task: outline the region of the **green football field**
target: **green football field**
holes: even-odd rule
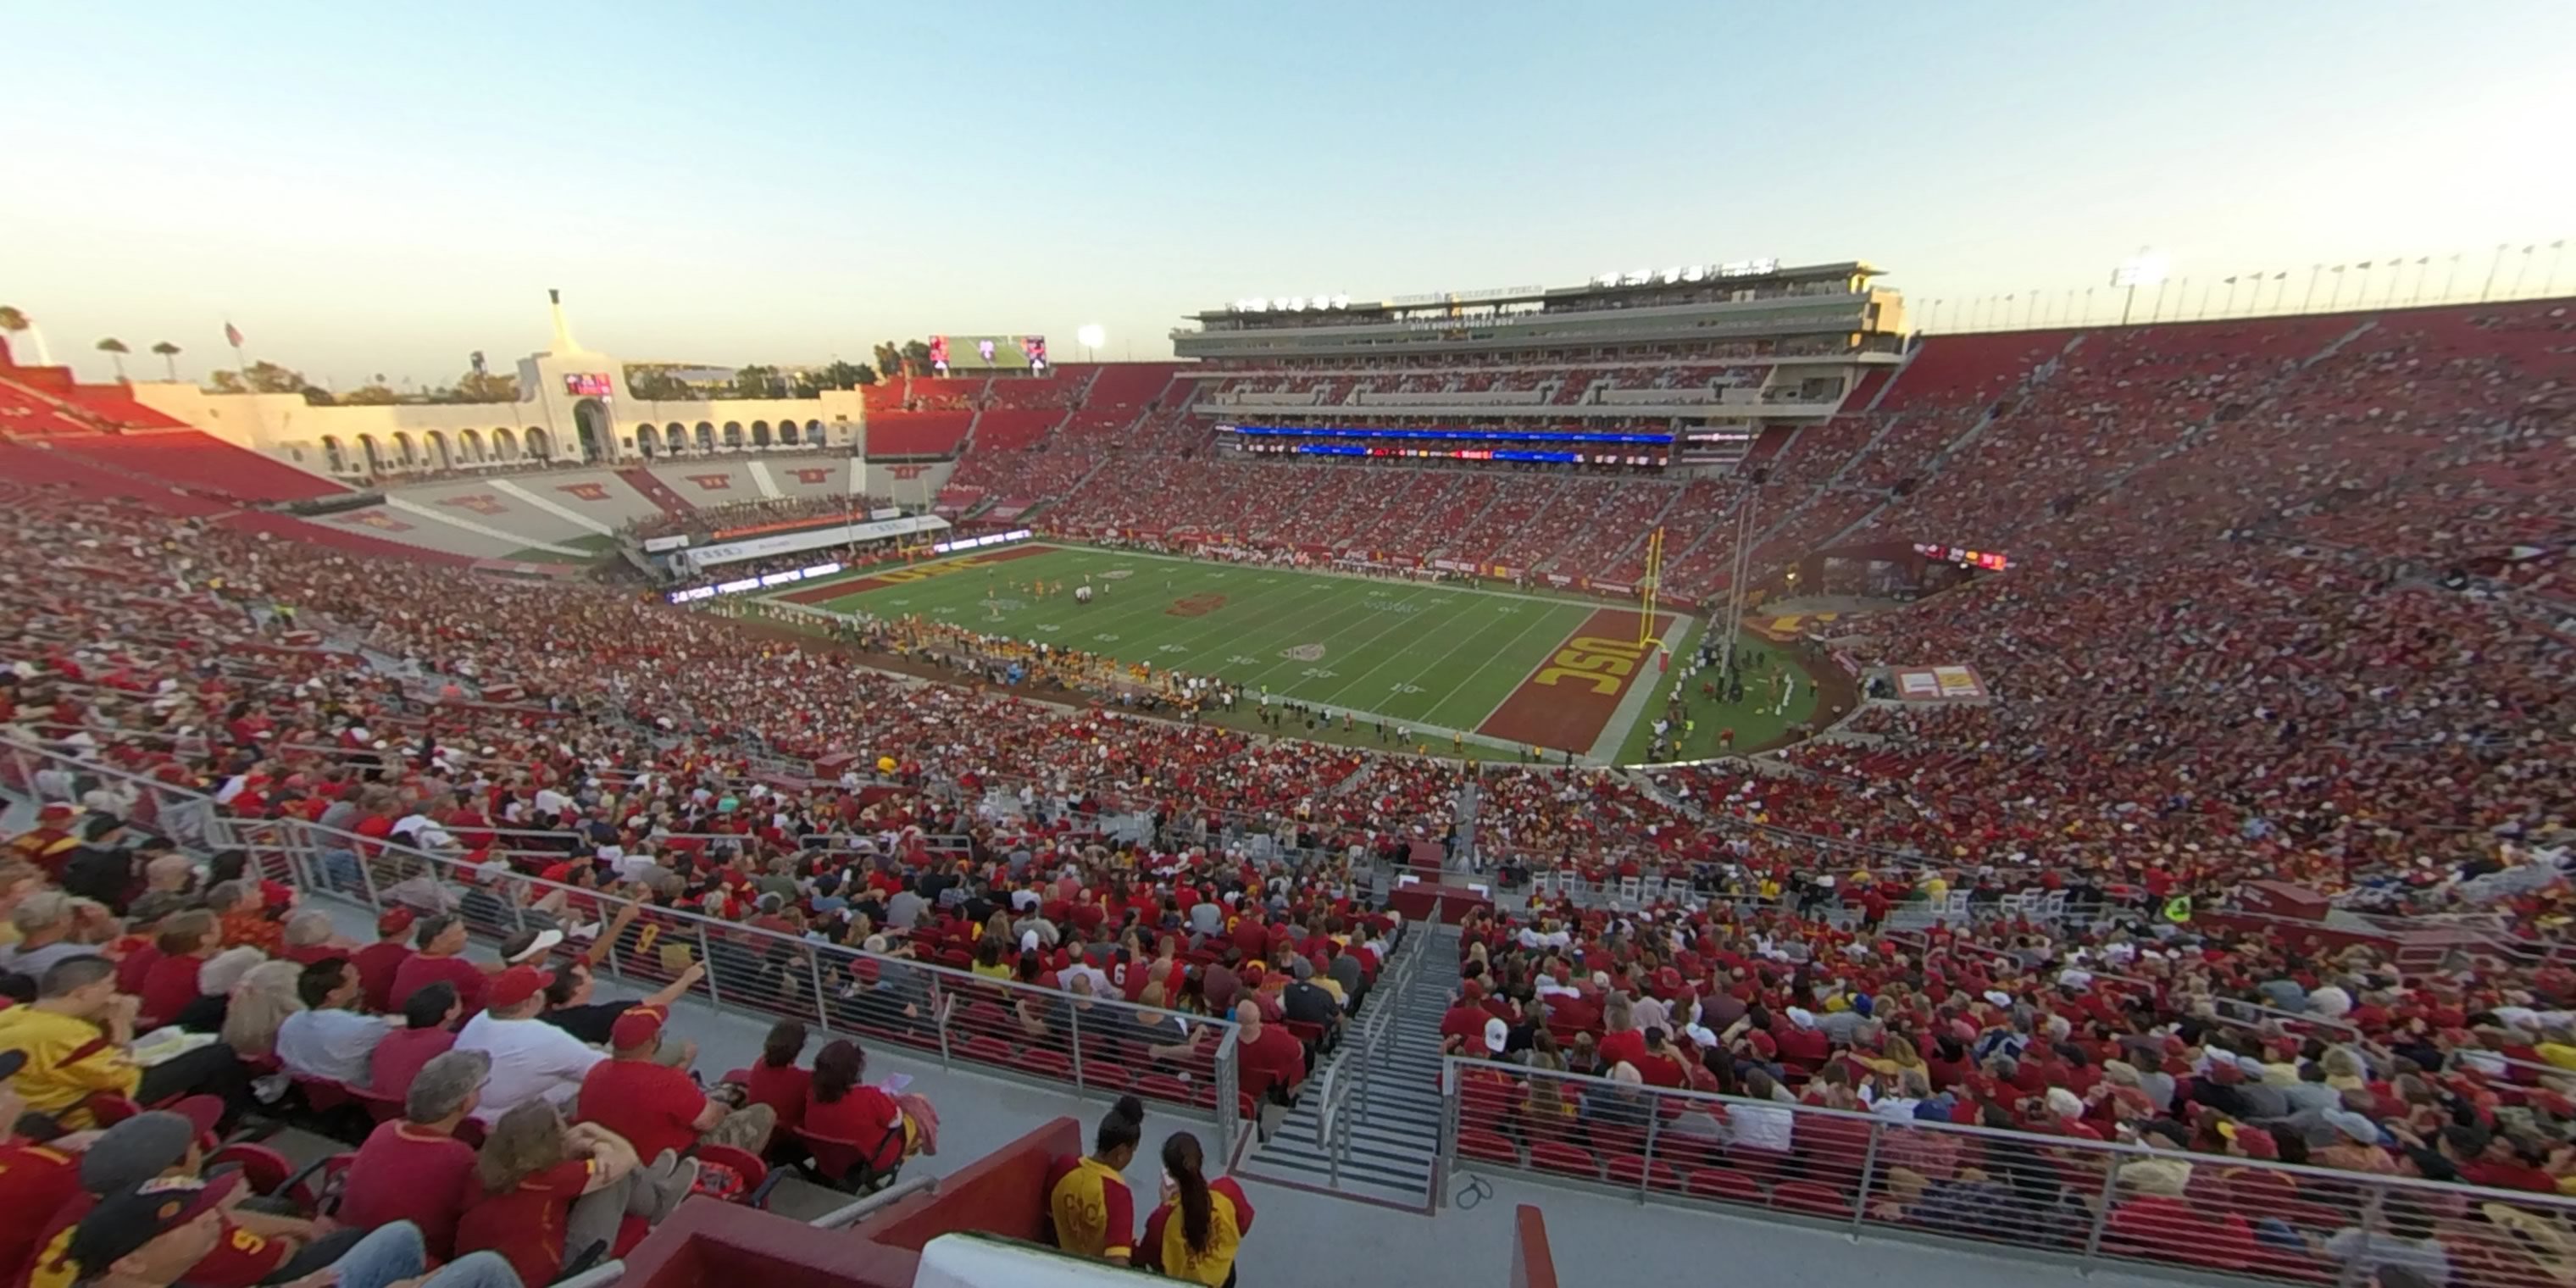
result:
[[[1529,746],[1606,761],[1635,760],[1678,672],[1658,666],[1652,646],[1638,647],[1639,614],[1633,607],[1557,595],[1208,562],[1095,548],[1031,544],[990,550],[910,567],[880,568],[781,589],[768,597],[830,614],[917,615],[964,627],[1227,680],[1246,695],[1228,722],[1254,728],[1259,694],[1355,716],[1351,733],[1292,725],[1280,732],[1376,746],[1380,718],[1436,752],[1510,758]],[[1783,717],[1701,717],[1699,741],[1712,743],[1721,719],[1736,731],[1739,747],[1756,746],[1806,709],[1795,702]],[[1658,613],[1656,628],[1677,651],[1692,647],[1700,624],[1686,615]],[[1095,598],[1079,603],[1070,588],[1089,583]]]

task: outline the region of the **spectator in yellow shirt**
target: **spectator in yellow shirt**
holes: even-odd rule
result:
[[[126,1097],[146,1106],[185,1094],[210,1094],[225,1099],[228,1119],[248,1105],[247,1077],[232,1048],[217,1042],[144,1067],[132,1055],[137,998],[116,992],[114,964],[99,956],[80,956],[56,963],[42,975],[37,1001],[0,1012],[0,1048],[23,1051],[27,1061],[10,1081],[32,1110],[52,1116],[66,1129],[91,1126],[88,1098],[103,1093]]]

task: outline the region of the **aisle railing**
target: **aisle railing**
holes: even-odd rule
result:
[[[650,993],[667,987],[741,1013],[810,1023],[820,1031],[906,1047],[945,1066],[1070,1087],[1079,1096],[1132,1094],[1213,1116],[1220,1146],[1229,1156],[1242,1118],[1234,1023],[1124,1001],[1115,963],[1071,966],[1056,989],[977,972],[965,947],[876,952],[659,905],[638,885],[574,886],[527,875],[500,861],[480,863],[298,821],[234,818],[203,794],[11,739],[0,738],[0,788],[36,799],[40,774],[71,774],[114,783],[136,794],[135,821],[205,853],[243,850],[261,875],[306,892],[351,900],[378,914],[399,907],[420,915],[455,915],[486,943],[553,929],[568,936],[556,955],[596,956],[598,973]],[[1125,970],[1150,970],[1151,962],[1131,961]]]
[[[2349,1286],[2370,1284],[2377,1265],[2422,1265],[2438,1253],[2455,1288],[2511,1288],[2567,1281],[2564,1249],[2576,1243],[2576,1200],[2134,1144],[1957,1125],[1886,1101],[1869,1113],[1618,1083],[1610,1079],[1453,1056],[1444,1060],[1437,1201],[1445,1203],[1456,1172],[1509,1171],[1536,1180],[1633,1195],[1638,1201],[1761,1212],[1863,1233],[1944,1237],[2064,1258],[2083,1268],[2119,1262]]]

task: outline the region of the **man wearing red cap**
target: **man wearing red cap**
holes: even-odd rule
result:
[[[662,1006],[640,1005],[628,1009],[613,1023],[610,1039],[612,1058],[594,1065],[583,1078],[578,1098],[580,1121],[598,1124],[629,1141],[640,1159],[653,1160],[665,1151],[683,1153],[701,1141],[760,1152],[777,1122],[774,1108],[761,1103],[728,1112],[728,1105],[710,1099],[682,1069],[663,1064],[657,1059],[666,1013]]]
[[[537,1018],[544,1005],[545,976],[531,966],[514,966],[491,979],[487,1010],[468,1019],[451,1050],[483,1052],[490,1057],[492,1067],[474,1118],[487,1125],[517,1106],[543,1097],[560,1106],[574,1098],[591,1069],[609,1058],[558,1027]]]

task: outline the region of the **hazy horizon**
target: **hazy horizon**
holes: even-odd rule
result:
[[[58,362],[107,378],[101,336],[129,344],[128,371],[157,378],[156,341],[178,342],[184,379],[232,362],[221,327],[239,325],[253,354],[345,389],[377,372],[426,385],[452,381],[477,349],[499,367],[547,343],[545,290],[560,287],[584,344],[622,358],[717,364],[867,362],[872,344],[933,334],[1045,333],[1058,361],[1081,360],[1077,327],[1104,326],[1103,358],[1163,358],[1182,315],[1244,296],[1346,292],[1360,298],[1585,279],[1599,272],[1773,256],[1794,263],[1868,259],[1913,301],[2092,286],[2143,245],[2201,284],[2239,272],[2459,253],[2480,274],[2495,243],[2546,244],[2576,230],[2576,175],[2560,164],[2576,6],[2512,0],[2439,11],[2387,3],[2172,4],[2132,11],[1999,0],[1897,10],[1749,12],[1716,5],[1312,4],[1283,10],[1136,4],[1000,10],[626,4],[353,10],[298,1],[230,8],[44,6],[12,14],[18,57],[0,301],[34,317]]]

